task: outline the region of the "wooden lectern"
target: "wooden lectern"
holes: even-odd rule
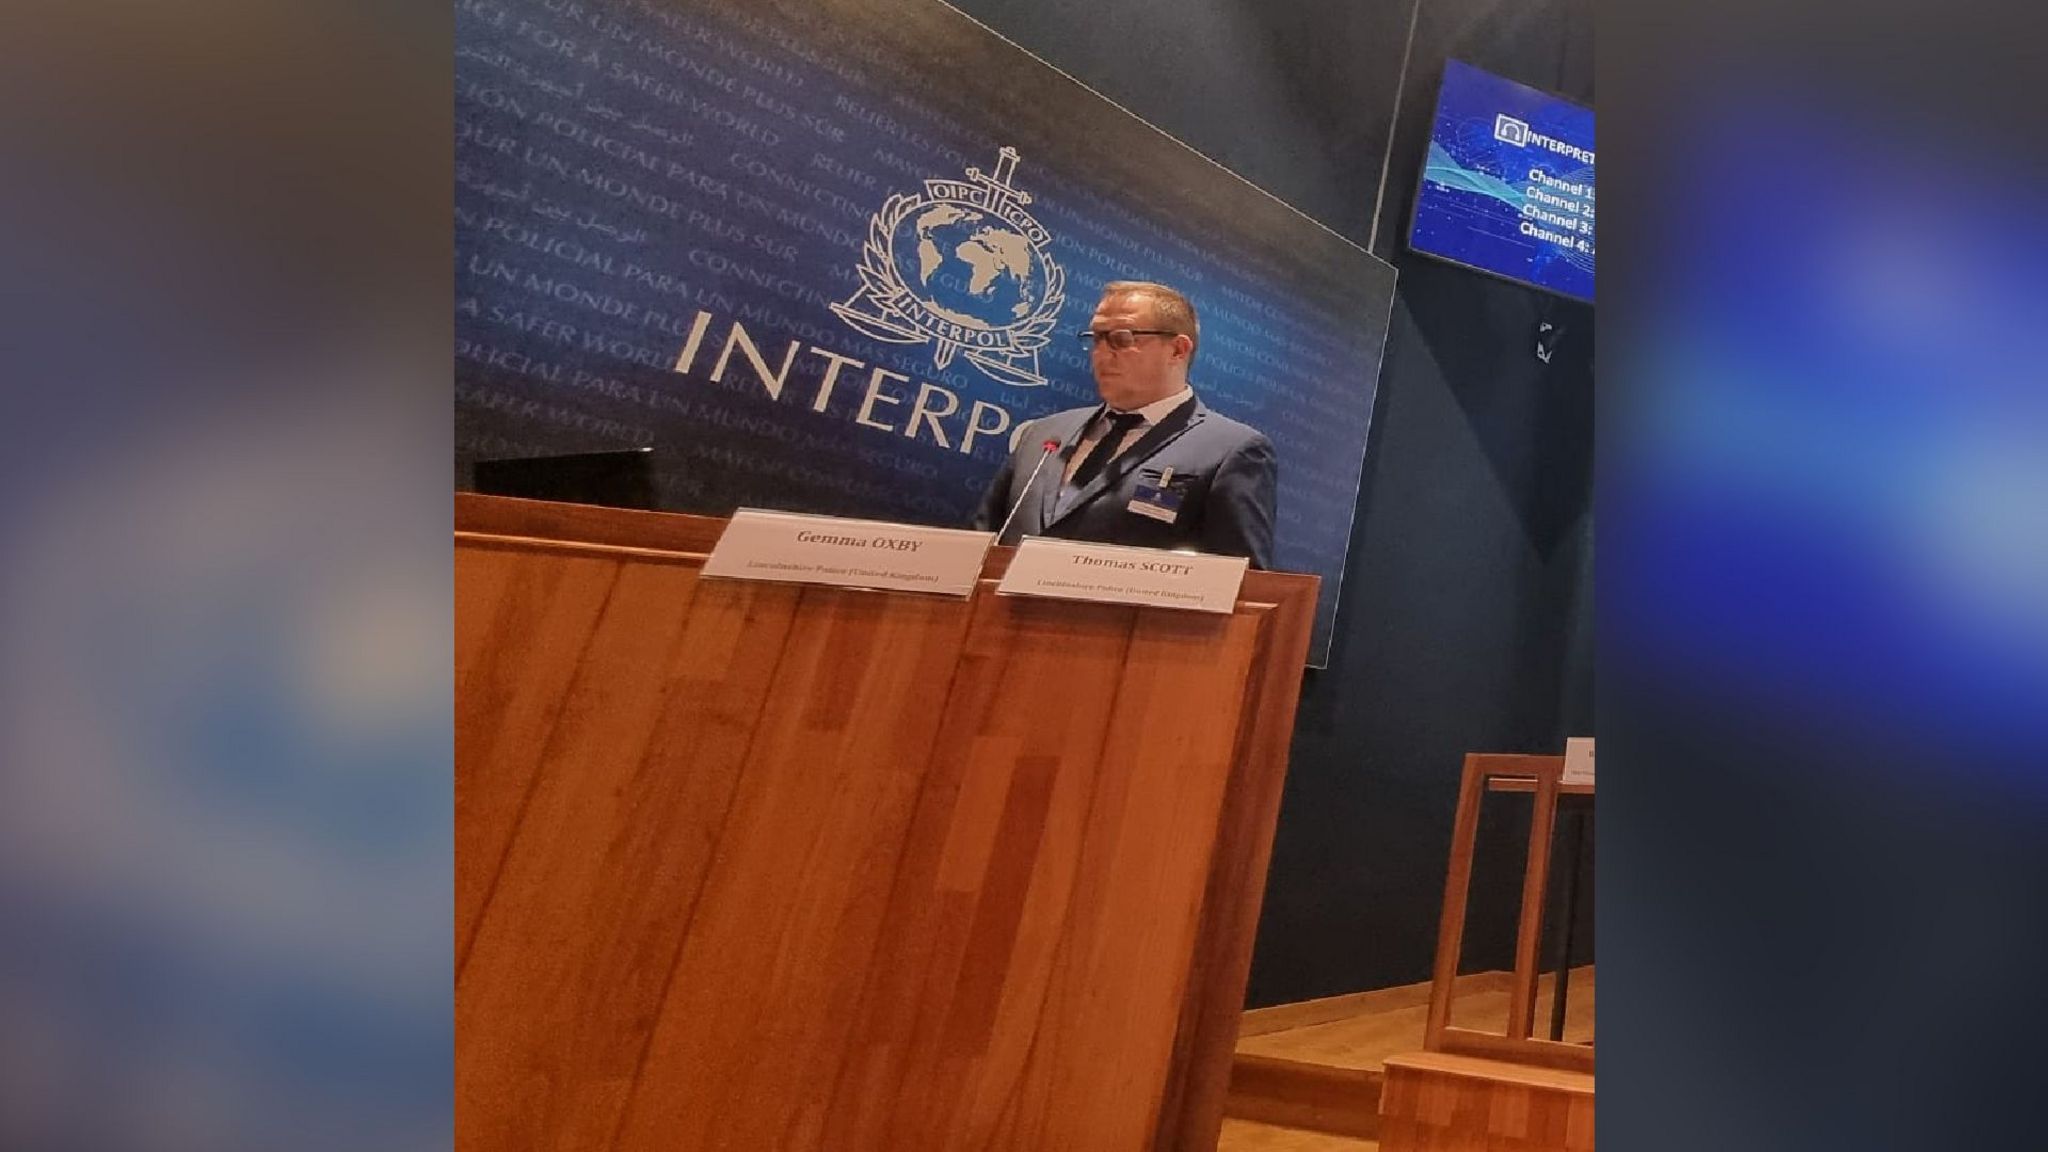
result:
[[[1215,1145],[1313,615],[1315,577],[1253,572],[1230,616],[1017,598],[992,592],[1010,551],[995,550],[971,599],[698,578],[723,520],[456,495],[456,1146],[461,1152],[1057,1150],[1212,1149]]]

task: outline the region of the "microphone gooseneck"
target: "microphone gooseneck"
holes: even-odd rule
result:
[[[1029,474],[1024,485],[1019,489],[1011,510],[996,534],[996,538],[999,543],[1017,516],[1038,474],[1049,458],[1061,447],[1058,440],[1048,439],[1043,442],[1041,457]]]

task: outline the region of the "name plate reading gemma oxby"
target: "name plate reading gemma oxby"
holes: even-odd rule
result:
[[[703,566],[704,576],[806,583],[967,596],[972,591],[994,537],[991,533],[741,508],[733,516]]]
[[[1245,558],[1174,552],[1034,537],[1023,540],[998,588],[997,592],[1224,613],[1232,612],[1249,562]]]

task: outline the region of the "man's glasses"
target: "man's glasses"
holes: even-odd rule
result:
[[[1126,350],[1133,347],[1140,336],[1173,336],[1179,334],[1170,330],[1141,330],[1122,328],[1103,331],[1085,330],[1076,335],[1085,348],[1093,349],[1098,343],[1105,343],[1115,350]]]

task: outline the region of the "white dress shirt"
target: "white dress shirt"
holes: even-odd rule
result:
[[[1142,418],[1141,422],[1126,433],[1120,443],[1110,446],[1112,462],[1121,451],[1138,442],[1144,434],[1183,404],[1195,399],[1191,388],[1185,387],[1178,392],[1135,410]],[[1102,438],[1111,429],[1107,417],[1094,420],[1065,467],[1063,479],[1070,479],[1085,459],[1097,449]]]

